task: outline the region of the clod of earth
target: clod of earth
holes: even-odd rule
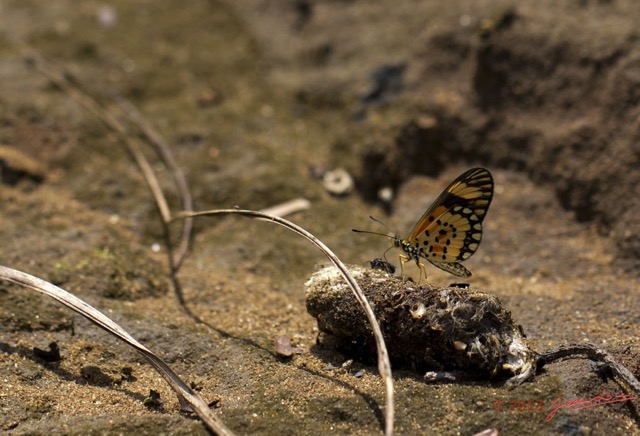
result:
[[[51,342],[49,345],[49,350],[44,350],[34,346],[33,350],[34,356],[46,362],[56,362],[61,360],[61,356],[59,348],[57,342]]]
[[[429,285],[418,286],[382,271],[350,266],[350,271],[359,283],[372,306],[383,333],[392,363],[397,367],[407,367],[422,371],[438,371],[430,378],[437,379],[437,374],[461,371],[475,377],[486,378],[506,378],[516,381],[524,380],[534,375],[538,355],[528,347],[522,327],[514,322],[509,311],[504,308],[497,297],[489,293],[470,288],[446,287],[442,288]],[[334,342],[338,350],[360,361],[371,362],[375,360],[376,350],[372,332],[354,296],[335,268],[329,267],[314,273],[306,284],[306,304],[308,312],[317,319],[322,343]]]
[[[43,164],[36,160],[17,150],[10,147],[0,145],[0,183],[7,184],[13,186],[24,180],[29,180],[36,183],[40,183],[45,179],[47,171]]]
[[[150,389],[148,397],[147,397],[143,400],[143,404],[148,408],[157,408],[161,407],[162,402],[160,398],[160,394],[156,391],[152,389]]]

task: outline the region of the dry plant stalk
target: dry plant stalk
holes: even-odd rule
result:
[[[188,403],[209,429],[219,435],[230,435],[234,434],[214,414],[206,403],[185,383],[177,375],[166,363],[134,338],[125,330],[101,312],[74,295],[46,281],[14,269],[0,265],[0,278],[32,289],[44,294],[54,299],[88,319],[99,327],[110,333],[132,347],[146,358],[156,370],[160,373],[170,386],[177,394],[181,403]]]
[[[544,351],[540,355],[546,364],[565,358],[584,358],[606,365],[612,372],[615,377],[627,385],[635,394],[640,395],[640,383],[631,371],[616,361],[611,354],[594,344],[587,343],[585,344],[571,344]]]
[[[377,351],[378,369],[385,384],[386,401],[385,410],[385,434],[389,436],[393,434],[394,412],[394,400],[393,381],[389,356],[381,329],[373,311],[364,293],[356,281],[342,262],[326,245],[306,230],[285,219],[258,211],[235,209],[222,209],[196,212],[186,211],[178,214],[174,219],[181,219],[210,216],[239,215],[277,224],[303,237],[320,249],[338,270],[353,292],[357,300],[363,309],[374,335]]]
[[[119,135],[141,171],[153,196],[161,218],[169,257],[170,276],[178,301],[187,314],[195,318],[186,306],[177,277],[178,270],[186,255],[191,234],[193,217],[202,216],[211,216],[237,214],[261,220],[274,222],[306,238],[319,248],[338,269],[353,291],[358,301],[363,308],[373,331],[378,351],[378,365],[379,371],[384,380],[386,397],[385,408],[385,434],[389,436],[393,434],[394,413],[394,401],[393,382],[390,362],[386,346],[378,323],[369,304],[360,287],[337,256],[323,243],[301,227],[279,217],[251,210],[219,210],[191,212],[191,197],[183,175],[177,166],[168,146],[164,140],[143,118],[135,108],[124,99],[109,98],[99,91],[92,91],[118,104],[126,119],[132,122],[143,132],[172,174],[186,210],[177,216],[173,216],[152,167],[142,152],[138,143],[131,138],[125,125],[111,112],[102,106],[89,93],[90,88],[66,70],[55,66],[30,47],[25,47],[29,62],[54,83],[96,116]],[[169,223],[182,219],[184,223],[179,253],[174,255],[170,234]],[[297,208],[306,206],[296,205]]]
[[[307,210],[310,208],[311,204],[307,199],[303,198],[297,198],[261,210],[260,212],[271,215],[282,217],[301,211]]]
[[[127,150],[131,155],[141,171],[153,196],[160,215],[166,239],[172,281],[188,251],[193,227],[193,220],[185,220],[178,250],[175,254],[168,226],[171,219],[171,213],[166,199],[153,170],[136,139],[136,133],[129,130],[138,129],[146,138],[164,165],[169,170],[179,195],[184,210],[192,210],[192,198],[184,174],[177,165],[166,141],[141,115],[129,101],[122,97],[112,97],[84,83],[69,71],[49,61],[32,48],[25,45],[24,50],[29,63],[67,94],[77,101],[106,125],[118,134]],[[100,104],[91,94],[95,95],[107,103]],[[134,127],[128,127],[127,122],[131,123]],[[110,107],[115,107],[117,111],[110,110]],[[181,295],[177,295],[182,304]]]

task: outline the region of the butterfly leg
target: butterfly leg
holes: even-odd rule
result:
[[[426,269],[424,263],[423,263],[419,261],[416,262],[419,268],[420,272],[418,283],[418,287],[421,283],[421,281],[424,274],[425,282],[427,279],[427,274]]]
[[[406,279],[404,273],[404,264],[412,259],[409,259],[411,258],[401,254],[400,253],[399,257],[401,268],[401,276],[404,282]]]

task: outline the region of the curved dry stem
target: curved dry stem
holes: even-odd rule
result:
[[[129,134],[127,125],[105,106],[104,99],[120,110],[122,116],[136,126],[146,137],[154,150],[171,174],[182,203],[183,210],[192,210],[192,198],[184,175],[177,165],[168,145],[164,139],[142,116],[132,104],[122,97],[118,98],[112,97],[100,90],[92,87],[85,83],[62,66],[58,66],[49,61],[32,48],[23,44],[22,48],[31,64],[61,89],[77,101],[118,134],[140,169],[153,196],[162,220],[163,227],[169,247],[169,259],[172,275],[176,273],[185,258],[189,248],[193,227],[192,220],[185,220],[177,253],[172,250],[167,223],[171,220],[171,215],[166,198],[150,165],[137,142],[133,139],[135,135]],[[102,105],[91,94],[99,96],[103,101]]]
[[[611,354],[594,344],[587,343],[585,344],[571,344],[544,351],[540,355],[544,360],[546,365],[560,359],[567,358],[586,358],[603,364],[608,366],[616,377],[628,386],[635,394],[640,395],[640,381],[625,367],[616,361]]]
[[[378,353],[378,369],[385,383],[386,398],[385,417],[385,434],[389,436],[393,434],[394,410],[394,399],[393,382],[389,357],[382,333],[374,313],[365,296],[358,284],[341,261],[327,246],[309,232],[285,219],[257,211],[234,209],[215,210],[194,212],[185,211],[176,215],[175,219],[183,219],[208,216],[239,215],[273,223],[280,225],[307,239],[322,251],[339,271],[352,290],[364,311],[373,331]]]
[[[165,140],[139,112],[136,107],[123,97],[112,98],[128,118],[140,128],[172,176],[182,203],[183,210],[191,211],[193,207],[193,201],[184,175],[174,158],[169,146]],[[183,229],[180,244],[177,252],[175,256],[172,260],[172,266],[176,273],[185,258],[189,248],[193,226],[193,219],[185,219],[183,222]]]
[[[209,429],[219,435],[230,435],[234,434],[215,415],[204,401],[186,384],[180,378],[165,362],[133,338],[128,332],[102,313],[74,295],[46,281],[17,270],[0,265],[0,278],[32,289],[42,293],[52,298],[85,317],[95,324],[129,345],[141,353],[162,376],[176,393],[180,401],[189,403],[197,414]]]
[[[86,108],[117,133],[121,138],[142,172],[154,197],[157,206],[162,218],[165,223],[171,219],[168,205],[160,186],[150,165],[137,143],[128,136],[126,127],[111,113],[99,105],[96,100],[92,98],[68,80],[73,77],[70,73],[62,71],[55,67],[37,52],[29,48],[28,51],[29,60],[31,64],[47,77],[51,81]]]

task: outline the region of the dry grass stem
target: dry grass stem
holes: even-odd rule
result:
[[[46,281],[17,270],[0,265],[0,278],[32,289],[42,293],[54,299],[88,319],[99,327],[105,330],[132,347],[146,358],[151,364],[163,377],[176,393],[181,403],[185,402],[191,405],[193,409],[209,429],[219,435],[230,435],[234,434],[213,413],[205,402],[186,384],[180,378],[165,362],[131,336],[128,332],[102,313],[74,295]]]
[[[635,394],[640,395],[640,381],[625,367],[616,361],[611,354],[595,345],[586,343],[588,344],[571,344],[544,351],[540,355],[548,365],[554,361],[565,358],[585,358],[606,365],[612,372],[615,377],[627,385]]]
[[[309,202],[304,199],[297,199],[261,212],[246,210],[220,210],[192,212],[192,200],[183,174],[179,169],[165,141],[127,100],[120,98],[112,98],[84,84],[63,68],[54,65],[32,49],[26,48],[31,63],[50,80],[101,120],[118,134],[140,169],[148,185],[160,214],[165,236],[171,272],[170,276],[179,302],[188,314],[176,275],[187,253],[195,217],[235,214],[276,223],[306,238],[320,249],[338,269],[353,291],[373,330],[378,352],[378,367],[386,387],[385,435],[393,435],[394,409],[393,381],[387,349],[379,326],[372,310],[364,294],[344,265],[330,249],[307,231],[276,215],[285,215],[309,208]],[[22,281],[11,280],[46,293],[71,308],[86,316],[99,326],[126,341],[147,357],[158,370],[169,370],[163,375],[176,391],[188,398],[190,388],[167,374],[174,374],[166,365],[107,318],[80,300],[60,298],[66,291],[28,275],[15,271]],[[168,203],[153,170],[134,135],[130,134],[124,122],[96,98],[92,94],[117,105],[122,117],[133,123],[147,138],[157,154],[171,173],[180,196],[185,211],[176,216],[172,216]],[[171,243],[169,224],[179,219],[184,221],[180,245],[176,254]],[[221,422],[215,422],[222,427],[213,430],[221,434],[230,434]],[[92,318],[87,307],[103,317]],[[197,413],[206,417],[209,412],[207,408]],[[37,282],[40,287],[33,285]],[[194,405],[197,411],[199,406]]]
[[[310,209],[311,203],[307,199],[301,198],[297,198],[292,200],[272,206],[268,208],[263,209],[259,212],[269,215],[273,215],[283,217],[302,211]]]
[[[385,414],[385,434],[389,436],[393,434],[394,412],[394,395],[392,374],[388,351],[380,327],[372,309],[361,288],[338,257],[323,243],[309,232],[287,220],[279,217],[252,210],[228,209],[214,210],[193,212],[187,211],[177,214],[175,219],[182,219],[200,217],[209,217],[229,215],[239,215],[277,224],[286,228],[308,240],[321,250],[339,271],[352,290],[357,300],[365,312],[368,321],[372,328],[377,347],[378,367],[380,374],[384,381],[386,397]]]
[[[154,173],[137,140],[135,135],[123,120],[127,120],[145,136],[152,147],[172,176],[182,204],[182,208],[186,210],[192,210],[192,198],[183,173],[178,166],[166,141],[142,116],[136,108],[127,100],[122,97],[110,97],[103,92],[84,83],[69,71],[47,60],[35,50],[28,47],[24,49],[29,61],[34,67],[62,90],[81,104],[110,128],[118,134],[126,148],[140,169],[152,194],[161,217],[167,239],[170,266],[173,274],[178,270],[188,251],[193,227],[192,220],[184,220],[180,243],[176,253],[172,248],[168,224],[171,220],[171,213],[166,198]],[[115,108],[119,111],[120,118],[108,107]],[[106,103],[101,104],[99,99]]]

